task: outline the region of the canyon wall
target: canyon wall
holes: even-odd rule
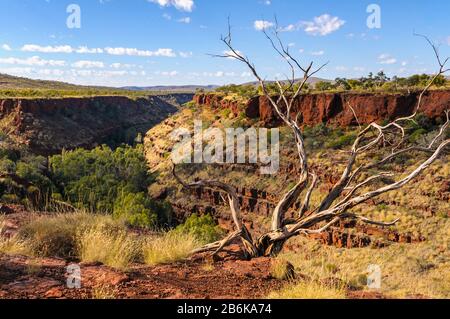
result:
[[[22,143],[27,145],[31,151],[38,154],[47,155],[57,153],[64,149],[73,149],[79,147],[91,148],[112,139],[116,142],[124,142],[128,139],[133,139],[137,133],[145,134],[149,129],[177,111],[180,105],[192,99],[193,94],[171,94],[173,95],[155,96],[135,99],[119,96],[82,97],[78,98],[57,98],[53,99],[41,98],[32,99],[12,98],[0,100],[0,126],[9,135],[13,135]]]
[[[413,113],[418,104],[420,92],[400,94],[344,93],[329,93],[307,94],[298,97],[293,106],[292,111],[294,118],[300,112],[299,121],[304,125],[313,126],[322,123],[340,126],[357,125],[352,107],[357,115],[360,124],[369,124],[373,122],[381,122],[385,120],[390,120]],[[264,126],[271,127],[279,126],[281,122],[266,97],[255,97],[243,102],[233,101],[228,100],[219,95],[211,93],[194,95],[194,101],[199,105],[204,105],[214,108],[229,109],[237,116],[243,111],[247,117],[261,120]],[[421,113],[434,120],[445,117],[444,111],[450,109],[450,90],[434,90],[426,93],[423,97],[420,109]]]

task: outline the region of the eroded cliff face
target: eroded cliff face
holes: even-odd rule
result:
[[[417,108],[420,92],[413,92],[408,94],[381,94],[359,93],[306,94],[299,97],[295,102],[292,111],[294,118],[300,112],[302,116],[298,119],[302,124],[312,126],[322,123],[335,125],[344,127],[357,124],[352,107],[357,115],[360,124],[369,124],[373,122],[381,122],[385,120],[392,120],[398,117],[411,114]],[[267,98],[263,97],[255,97],[244,102],[240,102],[227,100],[220,96],[208,93],[195,95],[194,100],[197,104],[217,108],[229,109],[236,115],[243,112],[250,118],[262,120],[264,126],[271,127],[280,125],[281,121],[271,106]],[[444,111],[450,109],[450,90],[435,90],[424,94],[419,112],[434,120],[444,117]]]
[[[34,99],[6,99],[0,100],[0,125],[7,134],[14,136],[22,143],[27,145],[33,153],[47,155],[59,152],[63,149],[73,149],[79,147],[85,147],[90,148],[113,139],[119,142],[124,139],[131,138],[138,133],[146,133],[150,128],[159,123],[178,110],[178,106],[191,100],[192,94],[175,94],[164,96],[151,96],[146,98],[132,99],[127,97],[113,96],[90,97],[82,98]]]
[[[220,192],[204,188],[190,192],[183,189],[171,175],[172,164],[169,156],[175,142],[170,137],[174,129],[182,127],[190,128],[195,119],[200,119],[214,127],[222,129],[236,124],[243,112],[254,119],[266,119],[264,111],[270,107],[263,98],[254,98],[247,101],[229,101],[215,94],[201,95],[194,96],[194,102],[203,107],[194,107],[184,108],[178,113],[153,128],[147,133],[144,144],[149,168],[158,175],[156,182],[150,187],[149,192],[154,199],[169,201],[174,211],[174,219],[178,222],[184,222],[187,217],[194,213],[202,214],[209,213],[226,229],[232,229],[233,225],[228,206]],[[273,177],[261,176],[258,164],[241,164],[181,165],[177,168],[180,175],[187,181],[194,181],[200,179],[216,179],[234,186],[238,195],[243,221],[256,235],[266,232],[270,226],[271,214],[283,194],[298,182],[299,171],[298,158],[293,137],[288,133],[280,141],[280,171]],[[389,207],[389,212],[414,212],[425,219],[443,215],[447,216],[450,208],[448,200],[450,193],[448,178],[448,159],[436,163],[425,173],[397,193],[383,196],[362,206],[355,208],[354,212],[378,218],[385,207]],[[296,107],[311,108],[310,114],[303,123],[323,123],[314,120],[313,116],[317,116],[321,119],[327,119],[327,123],[353,124],[354,117],[349,115],[349,122],[341,121],[346,115],[339,106],[348,98],[357,103],[359,112],[380,105],[381,110],[377,113],[374,109],[358,116],[365,121],[383,121],[387,115],[394,116],[406,114],[415,107],[417,96],[376,96],[364,94],[342,97],[332,94],[320,94],[305,98],[300,106],[298,101]],[[360,225],[353,229],[347,225],[339,225],[328,232],[312,237],[326,244],[349,248],[371,246],[381,247],[390,242],[419,242],[427,238],[419,232],[385,230],[377,228],[364,228]],[[312,206],[317,206],[324,197],[339,180],[348,160],[348,153],[325,147],[316,148],[310,143],[308,149],[311,169],[318,175],[320,183],[313,193]],[[435,91],[425,97],[423,105],[431,118],[450,106],[448,93]],[[406,157],[407,167],[399,165],[394,166],[399,175],[416,168]],[[299,203],[295,203],[287,212],[288,217],[295,217],[299,209]],[[236,117],[229,116],[221,109],[229,109]],[[411,107],[411,110],[400,108],[401,104]],[[278,122],[267,121],[266,125],[274,125]],[[306,141],[311,141],[312,137],[307,137]],[[348,129],[353,131],[358,127]]]

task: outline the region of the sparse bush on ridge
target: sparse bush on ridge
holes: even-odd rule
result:
[[[356,79],[337,78],[333,81],[318,81],[314,84],[305,84],[304,92],[324,92],[333,93],[346,91],[365,92],[386,92],[391,93],[415,90],[420,90],[426,87],[426,86],[433,77],[426,74],[419,74],[413,75],[407,78],[395,77],[391,78],[387,77],[383,70],[375,74],[371,73],[367,76]],[[231,84],[216,89],[215,92],[227,96],[235,96],[247,99],[257,95],[263,95],[261,88],[256,85],[237,85]],[[443,76],[438,76],[433,84],[433,88],[438,89],[450,86],[450,81]],[[277,95],[280,93],[279,88],[275,82],[266,82],[266,88],[270,95]]]

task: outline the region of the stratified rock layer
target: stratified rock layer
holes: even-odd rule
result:
[[[300,111],[301,115],[299,119],[302,124],[311,126],[323,123],[341,126],[347,126],[357,124],[352,108],[355,112],[361,125],[375,122],[380,122],[411,114],[418,106],[420,91],[402,94],[343,93],[304,94],[300,96],[294,103],[292,110],[294,118]],[[261,120],[265,126],[271,127],[280,125],[281,121],[271,106],[267,98],[263,97],[252,98],[245,102],[239,102],[225,99],[217,94],[206,93],[195,95],[194,100],[197,104],[217,108],[230,109],[236,116],[241,112],[245,113],[247,117]],[[436,90],[425,93],[420,108],[421,113],[434,120],[445,116],[444,112],[450,108],[450,90]]]

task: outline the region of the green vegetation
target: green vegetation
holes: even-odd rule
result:
[[[376,91],[385,92],[398,92],[410,90],[417,90],[425,88],[434,76],[424,74],[411,76],[407,78],[395,77],[390,80],[382,70],[375,75],[371,72],[367,77],[363,77],[359,79],[354,79],[336,78],[334,82],[326,82],[322,81],[315,84],[315,90],[323,92],[326,91],[353,91],[372,92]],[[438,76],[433,83],[433,88],[441,88],[449,85],[449,81],[443,76]]]
[[[382,70],[376,74],[371,73],[367,76],[356,79],[337,78],[333,81],[319,81],[314,84],[307,83],[302,92],[341,92],[345,91],[366,92],[387,92],[391,93],[418,90],[425,88],[432,79],[433,75],[421,74],[417,74],[406,78],[398,77],[389,78]],[[215,92],[219,94],[223,94],[227,97],[234,96],[244,98],[250,98],[259,95],[263,95],[261,87],[256,84],[247,84],[243,85],[229,85],[217,88]],[[438,76],[433,83],[432,88],[436,89],[450,86],[450,81],[443,76]],[[274,82],[266,82],[266,89],[270,95],[279,95],[279,86]],[[282,81],[281,85],[286,89],[288,83]],[[298,83],[291,89],[295,91],[299,85]]]
[[[33,156],[13,148],[2,148],[0,154],[0,187],[0,197],[2,202],[23,204],[32,209],[40,209],[51,210],[65,202],[77,208],[90,211],[110,214],[132,226],[154,228],[160,225],[170,225],[171,219],[171,210],[168,204],[151,200],[147,194],[147,189],[154,180],[148,173],[142,145],[138,144],[134,147],[123,145],[114,150],[106,146],[101,146],[91,150],[78,149],[73,151],[63,151],[61,155],[57,155],[47,158],[40,156]]]
[[[210,243],[218,240],[224,235],[223,231],[216,223],[210,215],[204,215],[199,217],[197,214],[193,214],[186,220],[184,224],[178,225],[174,232],[193,236],[200,242],[205,243]]]
[[[147,173],[142,147],[142,144],[136,147],[124,146],[118,148],[114,151],[107,146],[103,146],[90,150],[78,149],[74,151],[65,151],[60,155],[50,157],[49,162],[49,168],[55,184],[60,187],[62,196],[78,206],[94,211],[109,212],[113,212],[114,206],[114,202],[120,193],[139,193],[145,191],[151,180]]]
[[[257,86],[253,85],[238,85],[230,84],[232,85],[228,85],[220,87],[216,89],[216,92],[220,92],[225,94],[226,95],[235,94],[241,97],[250,98],[251,98],[258,95],[258,91]]]
[[[305,127],[304,132],[306,147],[314,149],[324,148],[333,149],[341,149],[353,143],[356,137],[356,132],[344,130],[340,128],[334,128],[328,127],[324,124],[320,124],[314,127]]]

